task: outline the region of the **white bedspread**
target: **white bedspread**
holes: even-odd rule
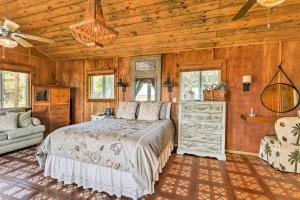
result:
[[[50,134],[43,142],[37,150],[36,155],[41,167],[44,167],[48,155],[66,158],[90,164],[107,167],[126,172],[130,172],[133,176],[136,182],[151,193],[154,193],[153,182],[154,182],[158,171],[159,163],[158,159],[169,143],[173,140],[175,130],[172,120],[147,121],[129,120],[110,118],[101,120],[95,121],[70,126],[59,129]]]

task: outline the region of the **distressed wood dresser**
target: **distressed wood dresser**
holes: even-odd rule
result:
[[[179,108],[179,139],[177,153],[180,154],[188,153],[189,154],[193,154],[199,156],[203,156],[214,157],[220,160],[226,160],[225,149],[225,135],[226,113],[226,102],[212,101],[185,101],[180,103]]]

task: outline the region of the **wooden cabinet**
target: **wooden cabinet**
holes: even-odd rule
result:
[[[225,149],[225,136],[226,106],[226,102],[216,102],[214,101],[210,102],[206,101],[200,102],[189,101],[185,102],[181,102],[179,106],[179,145],[177,153],[182,154],[187,153],[196,155],[200,156],[204,156],[215,157],[221,160],[226,160]]]
[[[42,123],[46,128],[46,134],[48,134],[59,128],[66,126],[70,124],[70,88],[66,87],[48,86],[33,86],[33,98],[32,105],[33,116],[39,118],[42,122]]]

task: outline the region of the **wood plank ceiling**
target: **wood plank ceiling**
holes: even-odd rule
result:
[[[21,25],[20,31],[27,33],[51,38],[57,42],[50,45],[33,42],[39,50],[55,60],[98,57],[127,56],[170,52],[211,47],[245,44],[279,40],[300,39],[300,0],[289,0],[277,7],[271,9],[270,13],[271,29],[267,29],[267,9],[257,5],[241,20],[231,21],[232,17],[247,0],[131,0],[102,0],[104,14],[107,24],[118,32],[119,36],[113,45],[105,48],[88,48],[74,40],[69,30],[69,26],[83,19],[84,12],[88,1],[86,0],[8,0],[7,10],[8,18]]]

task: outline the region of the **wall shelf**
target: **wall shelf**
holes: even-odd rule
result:
[[[248,123],[275,123],[275,121],[279,118],[276,116],[258,116],[260,115],[252,117],[251,117],[247,115],[242,114],[241,117],[242,119]]]

